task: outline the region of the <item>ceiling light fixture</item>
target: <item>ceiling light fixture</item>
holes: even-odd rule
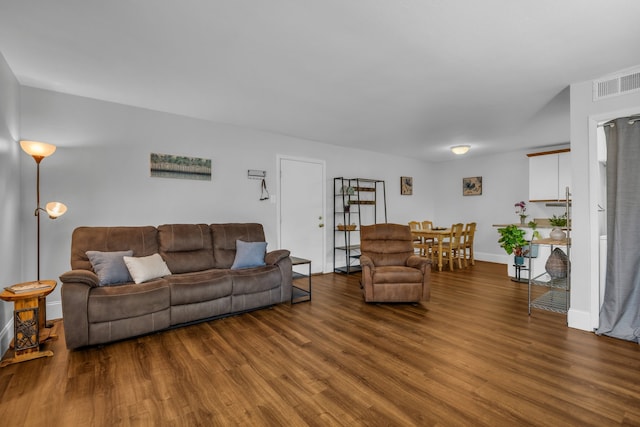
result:
[[[470,147],[470,145],[460,145],[456,146],[452,146],[451,149],[452,152],[457,155],[461,155],[466,153],[469,151]]]

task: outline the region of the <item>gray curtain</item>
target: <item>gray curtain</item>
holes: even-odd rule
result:
[[[630,118],[619,118],[605,125],[605,131],[607,143],[607,230],[608,237],[606,285],[603,304],[600,311],[600,321],[597,333],[631,341],[639,342],[640,332],[640,120],[630,124]]]

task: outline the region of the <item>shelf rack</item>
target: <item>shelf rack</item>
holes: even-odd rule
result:
[[[376,179],[335,177],[334,182],[334,225],[333,264],[334,272],[349,274],[361,271],[359,263],[360,251],[359,237],[360,227],[364,225],[387,222],[386,194],[385,181]],[[355,224],[355,229],[338,228],[340,223],[345,226]]]
[[[532,308],[550,311],[565,314],[569,311],[570,304],[571,274],[571,263],[568,261],[566,278],[553,278],[546,272],[531,278],[531,256],[529,256],[528,303],[528,312],[530,316]],[[566,238],[561,240],[556,240],[549,238],[533,240],[531,244],[546,245],[551,246],[551,253],[555,246],[562,246],[566,248],[566,255],[570,261],[571,244],[570,227],[566,228]],[[567,224],[570,224],[571,212],[570,213],[571,204],[569,187],[566,187],[566,202],[564,203],[567,220]],[[534,299],[532,296],[533,287],[538,287],[542,286],[548,289],[544,294]]]

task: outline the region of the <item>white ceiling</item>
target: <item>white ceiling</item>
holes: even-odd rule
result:
[[[459,144],[471,144],[470,156],[569,142],[569,85],[640,64],[640,0],[267,0],[0,0],[0,50],[21,84],[335,144],[439,161],[453,158],[448,147]]]

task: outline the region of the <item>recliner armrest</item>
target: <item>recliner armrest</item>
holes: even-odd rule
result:
[[[375,265],[370,257],[366,255],[361,255],[359,261],[360,259],[360,264],[362,268],[368,267],[372,269],[375,269]]]
[[[63,273],[59,278],[62,283],[78,283],[90,286],[91,287],[98,287],[100,282],[98,276],[93,272],[88,270],[76,269],[78,270],[73,270]]]
[[[415,255],[410,255],[405,264],[409,267],[417,268],[424,272],[426,269],[430,268],[431,264],[431,260],[427,258]]]

